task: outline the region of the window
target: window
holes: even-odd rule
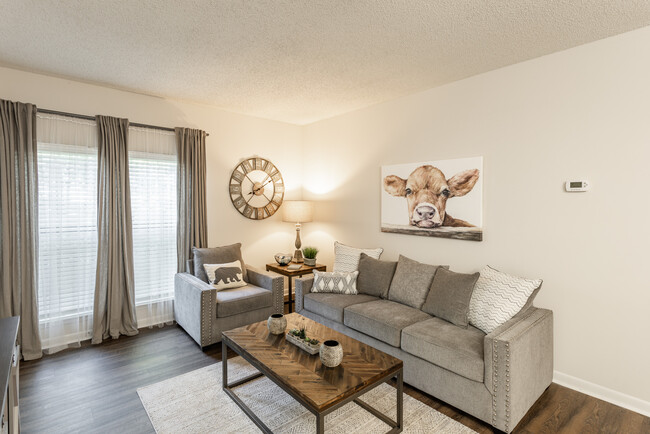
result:
[[[147,326],[173,320],[174,275],[177,268],[177,191],[176,187],[177,173],[176,139],[174,133],[154,129],[130,127],[129,132],[129,167],[133,236],[135,295],[138,323],[139,327]]]
[[[40,331],[44,349],[52,349],[77,343],[91,336],[97,252],[97,132],[95,123],[65,117],[39,114],[37,124],[38,203],[39,227],[38,254],[38,290]]]

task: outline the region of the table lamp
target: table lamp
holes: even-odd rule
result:
[[[295,223],[296,229],[296,237],[295,246],[296,248],[292,262],[296,263],[300,263],[304,262],[301,250],[301,245],[300,232],[302,223],[311,222],[313,218],[313,203],[308,201],[284,201],[282,205],[283,213],[283,221]]]

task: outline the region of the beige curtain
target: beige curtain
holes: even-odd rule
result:
[[[42,354],[38,322],[37,275],[38,220],[37,207],[37,168],[36,105],[0,100],[0,317],[21,316],[18,339],[25,360],[40,358]]]
[[[178,259],[177,272],[185,272],[185,263],[191,256],[192,247],[207,247],[207,222],[206,199],[206,154],[205,141],[206,135],[205,131],[185,128],[175,128],[178,150],[178,177],[177,181],[178,195],[177,251]]]
[[[98,142],[98,250],[93,319],[93,332],[92,343],[96,344],[109,337],[116,339],[121,335],[134,335],[138,333],[135,308],[132,228],[127,143],[129,123],[127,119],[121,119],[105,116],[97,116]]]

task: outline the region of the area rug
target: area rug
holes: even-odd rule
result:
[[[260,431],[238,406],[221,390],[222,370],[221,362],[136,390],[157,434],[178,433],[259,433]],[[314,433],[316,418],[283,390],[265,377],[261,377],[234,389],[237,394],[274,433]],[[406,433],[445,433],[456,434],[473,433],[474,431],[440,413],[417,400],[404,394],[404,420]],[[352,402],[325,416],[325,429],[327,433],[385,433],[390,427],[357,405]],[[382,384],[360,398],[395,420],[396,411],[395,388],[387,384]],[[228,361],[229,378],[230,382],[254,373],[255,369],[239,356]]]

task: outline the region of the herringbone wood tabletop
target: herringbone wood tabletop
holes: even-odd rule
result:
[[[293,328],[305,328],[308,337],[323,341],[331,339],[339,341],[343,348],[344,354],[342,363],[336,369],[323,366],[318,355],[310,355],[287,341],[284,335],[270,335],[265,321],[223,332],[229,346],[244,352],[270,371],[290,389],[309,403],[320,412],[334,405],[381,378],[398,371],[403,365],[402,361],[296,313],[286,315],[288,325],[287,331]]]

